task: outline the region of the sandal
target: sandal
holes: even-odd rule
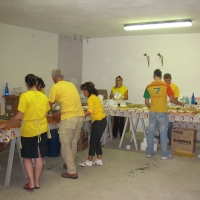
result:
[[[23,188],[27,190],[34,190],[36,188],[34,187],[30,187],[28,182],[27,184],[25,184]]]
[[[40,185],[37,187],[38,186],[33,187],[36,189],[40,189]]]

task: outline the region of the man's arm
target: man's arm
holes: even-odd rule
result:
[[[151,106],[151,102],[150,104],[149,98],[145,98],[145,103],[149,109]]]
[[[177,105],[184,106],[186,104],[183,102],[178,101],[178,98],[176,98],[173,96],[169,96],[170,100],[170,102],[176,104]]]
[[[178,97],[174,97],[177,101],[178,101]],[[171,103],[171,99],[170,100],[171,104],[172,103],[173,103],[172,101]]]

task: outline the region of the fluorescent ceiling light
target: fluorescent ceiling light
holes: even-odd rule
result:
[[[125,30],[138,30],[151,29],[168,28],[183,27],[192,26],[192,21],[190,20],[177,20],[175,21],[171,21],[159,22],[145,23],[129,24],[125,24],[124,27]]]

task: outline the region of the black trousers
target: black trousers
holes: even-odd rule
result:
[[[102,155],[102,149],[100,141],[107,124],[107,122],[106,117],[101,120],[96,120],[92,123],[92,127],[90,137],[90,143],[89,152],[89,156],[94,156],[96,152],[96,155]]]
[[[113,132],[113,137],[117,137],[118,135],[118,130],[120,134],[120,138],[121,137],[123,132],[124,126],[124,117],[122,117],[114,116]]]

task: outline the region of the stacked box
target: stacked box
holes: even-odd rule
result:
[[[174,128],[172,132],[172,136],[171,151],[173,152],[178,151],[182,151],[187,153],[191,153],[195,152],[196,148],[196,141],[197,129],[181,128]]]

